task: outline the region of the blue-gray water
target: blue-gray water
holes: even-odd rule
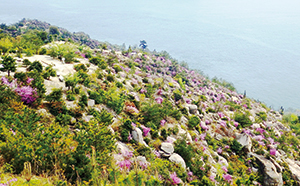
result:
[[[300,76],[300,1],[296,0],[191,0],[184,1],[180,0],[112,0],[108,1],[100,0],[26,0],[1,0],[0,23],[15,23],[23,18],[38,19],[67,29],[72,32],[83,31],[91,36],[91,38],[116,44],[126,44],[126,46],[138,44],[140,40],[146,40],[150,50],[156,49],[158,51],[165,50],[180,61],[186,61],[190,68],[200,69],[210,77],[216,76],[233,83],[239,92],[247,91],[247,96],[262,101],[277,110],[281,105],[287,108],[300,108],[300,86],[299,82]]]

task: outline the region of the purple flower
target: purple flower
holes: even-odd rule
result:
[[[254,136],[253,139],[255,139],[257,141],[262,141],[264,138],[264,136],[260,135],[256,135],[258,136]]]
[[[229,145],[225,145],[225,148],[228,149],[230,148]]]
[[[132,122],[132,124],[131,122],[132,127],[136,127],[136,124]]]
[[[131,134],[129,132],[128,141],[131,141],[133,139]]]
[[[265,131],[264,129],[260,128],[256,128],[256,131],[260,133],[261,133],[262,136]]]
[[[220,146],[217,150],[217,151],[220,155],[222,152],[222,148]]]
[[[270,150],[270,155],[274,155],[275,156],[277,151],[275,151],[277,150],[273,148],[271,149]]]
[[[159,104],[162,104],[163,100],[163,98],[162,97],[158,97],[154,100]]]
[[[206,134],[207,133],[204,133],[200,135],[200,139],[203,140],[205,140]]]
[[[274,139],[270,137],[268,139],[270,143],[270,144],[274,144]]]
[[[239,123],[237,122],[235,122],[233,123],[235,127],[238,127]]]
[[[147,135],[151,129],[151,128],[146,127],[142,125],[141,127],[143,130],[143,135],[146,136],[147,136]]]
[[[27,84],[29,84],[35,79],[31,78],[28,77],[27,82],[26,80]]]
[[[164,126],[165,122],[166,124],[166,119],[165,121],[164,119],[160,121],[160,125],[163,126]]]
[[[223,166],[222,165],[222,170],[224,170],[227,174],[228,170],[227,167]]]
[[[221,112],[218,112],[219,117],[222,118],[226,116]]]
[[[160,153],[158,151],[154,151],[154,154],[157,155],[155,156],[159,158],[160,157]]]
[[[193,172],[189,171],[188,174],[188,176],[193,176]]]
[[[175,171],[174,173],[170,175],[170,177],[172,181],[172,185],[176,185],[183,182],[182,181],[179,177],[178,179],[177,175]]]
[[[223,178],[229,183],[233,182],[232,181],[232,176],[229,174],[223,174]]]
[[[265,146],[265,143],[261,141],[259,141],[258,144],[262,146]]]
[[[207,126],[202,122],[200,122],[200,126],[203,130],[207,131],[209,129],[208,126]]]
[[[226,122],[222,120],[222,121],[219,122],[219,123],[222,127],[226,128],[227,126]]]
[[[140,93],[146,93],[148,91],[142,88],[140,91]]]

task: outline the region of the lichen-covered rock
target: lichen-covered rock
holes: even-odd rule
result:
[[[95,100],[90,99],[89,101],[88,99],[88,107],[93,107],[95,104]]]
[[[148,146],[143,139],[143,134],[141,130],[139,128],[135,127],[132,132],[132,136],[134,140],[141,144],[146,145],[144,146]]]

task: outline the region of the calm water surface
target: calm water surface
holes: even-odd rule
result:
[[[300,1],[292,0],[211,0],[207,1],[197,0],[180,1],[176,0],[112,0],[108,1],[100,0],[26,0],[1,0],[0,23],[15,23],[23,18],[38,19],[67,29],[72,32],[83,31],[95,39],[102,41],[107,41],[113,44],[126,44],[126,46],[138,44],[140,40],[146,40],[150,50],[166,50],[176,59],[187,62],[190,68],[200,69],[210,77],[216,76],[233,83],[239,92],[247,91],[247,96],[262,101],[277,110],[281,105],[287,108],[300,108],[300,86],[299,82],[300,76]]]

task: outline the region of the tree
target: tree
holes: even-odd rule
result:
[[[54,35],[59,35],[60,33],[58,28],[54,26],[50,26],[49,30],[49,34]]]
[[[140,41],[140,45],[138,46],[142,47],[143,51],[144,50],[147,48],[147,44],[145,40],[141,40],[143,41]]]
[[[46,101],[48,101],[52,103],[52,102],[56,101],[60,101],[62,100],[62,96],[63,92],[62,93],[62,88],[54,88],[50,94],[46,96]]]
[[[28,71],[34,70],[35,68],[38,72],[42,72],[43,71],[43,67],[41,63],[39,61],[35,61],[28,67]]]
[[[1,65],[2,63],[2,68],[0,68],[0,70],[5,72],[6,71],[8,72],[8,76],[10,76],[10,73],[11,71],[14,72],[16,71],[16,60],[10,56],[3,56],[2,58]]]

